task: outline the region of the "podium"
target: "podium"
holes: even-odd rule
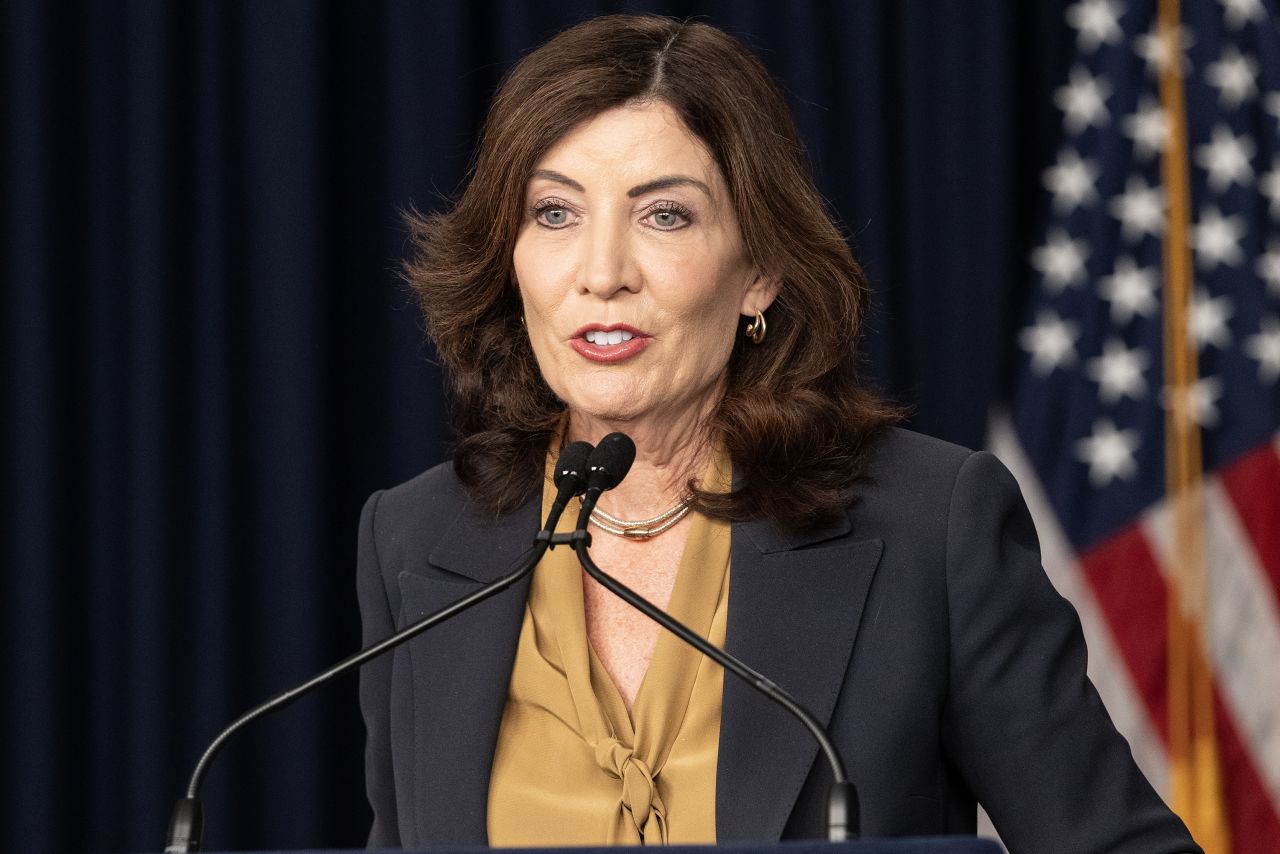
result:
[[[843,843],[830,843],[820,840],[800,840],[775,843],[729,843],[714,846],[672,845],[663,849],[664,854],[1003,854],[1003,848],[993,840],[964,836],[867,839]],[[415,849],[373,849],[386,854],[503,854],[622,854],[647,850],[642,847],[502,848],[472,847],[436,847]],[[238,854],[370,854],[362,849],[314,849],[310,851],[280,851],[238,852]]]

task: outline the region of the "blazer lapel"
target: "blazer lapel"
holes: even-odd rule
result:
[[[847,518],[833,525],[789,537],[758,521],[734,526],[726,649],[788,691],[823,724],[828,723],[844,677],[869,587],[883,547],[879,540],[850,541]],[[491,765],[529,587],[527,579],[409,643],[414,743],[413,828],[417,839],[409,839],[401,826],[404,845],[487,845],[487,798]],[[725,677],[716,794],[717,840],[778,839],[818,751],[804,727],[733,676]],[[433,612],[507,572],[530,544],[539,524],[540,495],[511,515],[485,519],[464,511],[432,550],[421,572],[407,571],[400,575],[404,624]]]
[[[407,845],[486,845],[486,806],[491,764],[529,588],[529,578],[410,642],[414,754],[413,828],[418,839],[401,839]],[[521,509],[500,519],[480,518],[464,511],[438,542],[427,559],[433,569],[403,572],[400,578],[405,623],[445,606],[513,569],[516,559],[530,546],[539,525],[540,494]]]
[[[824,725],[829,723],[847,669],[865,601],[883,546],[879,540],[852,541],[847,517],[831,525],[797,535],[784,535],[763,521],[734,525],[726,649],[783,688]],[[726,674],[723,694],[716,797],[717,840],[778,840],[819,749],[802,724],[740,680]]]

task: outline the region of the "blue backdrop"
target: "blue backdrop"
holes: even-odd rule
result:
[[[2,335],[3,460],[3,781],[0,844],[5,850],[136,850],[160,848],[168,812],[203,744],[245,707],[355,649],[358,638],[353,582],[354,532],[362,499],[446,457],[441,379],[396,271],[406,240],[398,212],[411,203],[432,210],[459,186],[487,100],[501,74],[524,52],[562,28],[597,12],[640,9],[701,18],[741,36],[774,72],[789,96],[823,190],[872,277],[876,307],[864,346],[869,375],[915,410],[914,427],[968,445],[982,444],[987,408],[1002,392],[1037,219],[1037,176],[1050,159],[1059,120],[1049,94],[1062,81],[1069,45],[1060,4],[997,0],[962,4],[865,0],[825,3],[276,2],[197,0],[181,3],[9,0],[0,7],[0,262],[5,290]],[[359,846],[368,825],[354,678],[253,728],[226,752],[207,778],[209,847]]]

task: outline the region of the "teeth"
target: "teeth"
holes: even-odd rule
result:
[[[630,341],[633,337],[632,333],[624,330],[615,330],[607,332],[602,330],[592,330],[584,334],[587,341],[598,346],[611,346],[620,344],[627,341]]]

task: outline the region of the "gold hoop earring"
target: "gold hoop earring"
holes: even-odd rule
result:
[[[758,345],[762,343],[765,339],[767,331],[767,325],[764,317],[761,312],[757,312],[755,319],[748,323],[744,331],[745,335],[752,343]]]

